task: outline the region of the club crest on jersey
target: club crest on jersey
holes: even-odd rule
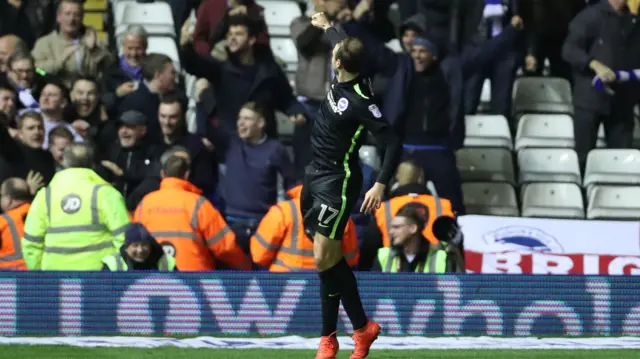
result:
[[[345,111],[347,108],[349,103],[347,99],[343,97],[344,98],[340,98],[337,104],[338,109],[341,111]]]
[[[381,118],[382,116],[382,115],[379,109],[376,104],[373,104],[368,107],[368,108],[371,113],[372,113],[375,118]]]

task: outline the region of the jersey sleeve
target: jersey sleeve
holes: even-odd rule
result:
[[[377,104],[365,97],[362,107],[359,110],[358,117],[365,128],[374,135],[379,144],[385,148],[385,154],[380,171],[377,178],[376,182],[387,185],[391,179],[396,169],[401,155],[402,147],[400,140],[395,131],[388,121],[384,118]]]

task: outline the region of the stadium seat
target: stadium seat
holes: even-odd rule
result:
[[[281,112],[277,111],[276,114],[277,130],[280,138],[291,138],[295,129],[295,125],[290,121],[286,115]]]
[[[256,3],[264,8],[264,15],[268,30],[270,36],[282,36],[291,37],[290,26],[293,20],[301,15],[300,8],[296,2],[285,0],[257,0]]]
[[[474,182],[476,183],[462,183],[463,199],[467,214],[493,215],[500,216],[519,216],[519,211],[514,187],[507,183]]]
[[[84,5],[84,10],[88,12],[89,11],[105,12],[107,9],[107,0],[85,0]]]
[[[588,219],[599,219],[636,220],[640,219],[640,203],[638,200],[640,197],[640,187],[618,186],[594,186],[593,193],[588,205],[587,216]],[[611,241],[615,241],[614,237]]]
[[[95,30],[99,32],[104,30],[105,26],[104,27],[105,23],[104,14],[102,13],[85,13],[83,19],[83,23],[85,26],[89,26],[94,28]]]
[[[196,133],[197,129],[197,118],[196,109],[190,106],[187,110],[185,118],[186,118],[186,122],[187,130],[190,133]]]
[[[552,218],[570,218],[579,219],[585,217],[584,205],[581,190],[579,186],[573,183],[533,183],[526,186],[523,196],[522,205],[522,217],[529,217]]]
[[[195,94],[195,86],[197,79],[197,77],[187,73],[184,77],[185,77],[185,86],[186,94],[188,98],[194,98]]]
[[[515,179],[513,165],[513,160],[511,152],[505,149],[495,148],[463,148],[457,151],[457,166],[463,182],[507,182],[515,186]]]
[[[529,147],[546,148],[574,148],[573,120],[569,115],[553,114],[528,114],[522,116],[518,124],[515,145],[516,150]]]
[[[636,185],[640,184],[640,150],[634,149],[594,149],[588,154],[583,185],[587,189],[596,184],[609,184]]]
[[[132,2],[116,3],[116,25],[115,36],[119,38],[126,30],[131,25],[139,25],[143,26],[150,36],[170,36],[175,37],[175,31],[171,9],[167,3],[163,2],[144,3]]]
[[[464,147],[489,147],[504,148],[512,150],[513,148],[511,133],[507,119],[501,115],[467,115],[465,119],[466,134],[464,142]]]
[[[577,153],[572,149],[536,149],[532,148],[519,151],[517,155],[519,171],[519,183],[523,184],[535,182],[560,182],[581,184],[581,176]]]
[[[270,38],[270,46],[275,56],[276,56],[283,60],[287,65],[287,72],[291,73],[295,73],[297,70],[297,65],[298,57],[297,50],[295,44],[292,39],[288,38]]]
[[[359,151],[359,156],[362,162],[367,165],[371,167],[376,171],[380,170],[381,163],[380,156],[378,155],[376,147],[368,145],[363,145]]]
[[[397,39],[393,39],[386,43],[386,47],[392,50],[396,53],[402,53],[403,51],[402,45],[400,41]]]
[[[539,77],[521,77],[516,80],[514,84],[513,95],[513,113],[515,116],[525,113],[550,113],[573,114],[571,85],[566,79],[561,78]]]

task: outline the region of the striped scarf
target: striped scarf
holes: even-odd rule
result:
[[[615,71],[615,75],[616,77],[615,82],[620,83],[632,81],[636,82],[640,80],[640,68],[635,70],[627,71]],[[592,83],[596,90],[596,91],[607,94],[612,95],[615,93],[608,84],[603,82],[597,75],[593,79]]]

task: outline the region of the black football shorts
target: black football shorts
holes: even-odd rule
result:
[[[317,232],[333,240],[341,240],[353,207],[357,202],[360,194],[362,183],[362,176],[360,171],[352,171],[348,173],[341,171],[319,169],[310,164],[306,169],[300,203],[305,230],[311,237]]]

